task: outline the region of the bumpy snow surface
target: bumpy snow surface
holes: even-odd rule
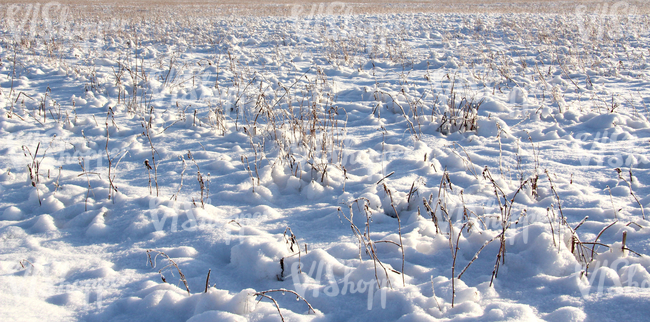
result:
[[[169,7],[117,17],[99,9],[48,7],[49,19],[43,18],[46,7],[5,7],[0,52],[0,320],[167,321],[332,321],[535,320],[562,321],[645,320],[650,314],[649,188],[650,86],[648,16],[637,14],[630,3],[615,7],[577,7],[563,15],[519,14],[463,14],[309,15],[277,17],[219,17],[216,10],[186,16]]]

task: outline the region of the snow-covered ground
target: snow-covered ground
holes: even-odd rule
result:
[[[566,14],[403,14],[357,15],[342,3],[292,7],[293,16],[220,16],[217,9],[167,7],[117,14],[108,7],[79,7],[58,5],[2,6],[0,56],[0,320],[167,321],[333,321],[533,320],[566,321],[644,320],[650,313],[650,220],[646,220],[650,188],[650,110],[650,19],[635,2],[566,5]]]

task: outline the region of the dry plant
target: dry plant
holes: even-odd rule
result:
[[[180,196],[181,189],[183,185],[183,177],[187,166],[183,155],[179,155],[178,157],[181,161],[183,165],[183,168],[181,174],[180,183],[177,192],[169,199],[172,200],[177,201],[179,194]]]
[[[633,179],[631,168],[629,170],[629,181],[623,177],[622,173],[623,173],[621,169],[619,168],[615,168],[615,172],[616,171],[618,175],[618,179],[624,181],[628,186],[631,195],[640,207],[642,213],[642,217],[645,221],[646,218],[644,208],[640,201],[636,195],[633,191],[632,187]]]
[[[30,261],[26,259],[22,259],[24,260],[19,261],[19,263],[23,269],[25,269],[27,268],[26,264],[29,264],[32,268],[33,269],[35,268],[34,264]]]
[[[436,228],[436,234],[443,232],[438,223],[437,214],[437,210],[440,209],[442,219],[448,223],[448,239],[452,260],[451,274],[452,292],[451,304],[454,308],[456,291],[455,284],[455,280],[460,279],[467,267],[457,276],[455,273],[460,240],[463,230],[470,233],[474,223],[469,216],[474,215],[478,220],[483,221],[477,214],[468,209],[465,204],[462,189],[460,195],[462,202],[462,224],[457,234],[455,234],[454,225],[455,218],[449,212],[447,204],[447,197],[449,193],[453,191],[452,183],[446,168],[445,168],[439,185],[437,202],[433,210],[431,206],[433,195],[430,195],[429,200],[423,197],[423,205],[432,218],[432,220]],[[467,266],[471,265],[472,260]]]
[[[497,255],[490,283],[491,287],[494,279],[497,277],[499,268],[501,264],[505,263],[506,245],[506,232],[513,224],[516,225],[526,214],[525,209],[514,221],[512,215],[512,210],[514,206],[514,201],[516,197],[530,181],[530,179],[525,180],[515,191],[510,199],[507,198],[507,195],[493,178],[487,166],[483,171],[483,177],[491,183],[493,187],[495,197],[497,198],[497,204],[500,210],[500,217],[501,231],[491,239],[485,242],[476,253],[467,265],[461,272],[458,278],[461,276],[478,257],[482,250],[489,244],[498,239],[500,242],[500,246]]]
[[[242,155],[241,157],[241,161],[248,173],[251,180],[252,186],[252,191],[255,192],[255,186],[258,185],[259,185],[259,176],[255,177],[252,172],[250,165],[248,161],[248,157]],[[255,180],[256,178],[257,180],[256,182]]]
[[[159,191],[157,171],[156,155],[159,156],[157,151],[154,147],[153,142],[151,136],[151,130],[153,119],[153,114],[154,108],[152,105],[149,110],[149,119],[148,123],[143,115],[141,125],[144,130],[142,135],[146,137],[148,141],[150,147],[152,159],[152,164],[150,164],[148,160],[144,161],[146,167],[149,173],[149,184],[150,194],[152,194],[151,175],[150,171],[153,170],[154,172],[154,180],[156,191],[156,196],[159,196]]]
[[[476,100],[473,98],[462,97],[458,103],[457,100],[457,94],[455,91],[456,76],[454,74],[446,108],[441,117],[440,123],[437,129],[442,134],[447,135],[456,132],[464,133],[477,131],[478,110],[483,103],[485,99]]]
[[[298,273],[300,274],[302,273],[301,268],[302,267],[301,260],[301,249],[296,237],[290,227],[287,227],[284,232],[283,235],[284,240],[291,254],[287,256],[281,258],[280,261],[281,273],[276,276],[279,281],[283,281],[284,279],[285,266],[284,262],[286,258],[292,257],[297,255],[299,263],[298,268]],[[305,245],[305,252],[307,251],[306,244]]]
[[[353,220],[354,214],[352,204],[348,205],[350,216],[346,216],[339,206],[337,210],[340,217],[341,213],[345,219],[350,223],[350,226],[359,243],[359,260],[362,261],[362,249],[364,249],[366,254],[370,256],[373,261],[374,267],[375,277],[378,287],[381,288],[381,283],[377,273],[378,265],[383,270],[386,280],[386,285],[392,289],[392,285],[388,273],[389,269],[393,272],[399,274],[403,274],[391,268],[385,267],[382,261],[378,258],[375,244],[381,242],[392,244],[400,247],[400,245],[392,241],[387,240],[385,241],[372,241],[370,234],[370,223],[372,214],[369,205],[369,200],[365,198],[359,198],[354,200],[358,207],[364,212],[366,219],[365,229],[362,231],[354,224]],[[358,204],[361,200],[362,205]]]
[[[401,273],[403,282],[403,286],[405,286],[404,267],[405,259],[404,248],[402,239],[401,226],[401,221],[399,213],[395,207],[393,198],[391,190],[387,186],[384,181],[382,184],[384,191],[389,197],[391,206],[394,212],[397,219],[398,226],[399,244],[394,243],[394,242],[389,242],[394,244],[399,247],[401,251],[402,259]],[[388,241],[378,241],[383,242],[389,243]],[[368,229],[369,229],[369,225],[367,222]],[[409,196],[410,198],[410,193]],[[369,235],[369,230],[368,232]]]
[[[392,100],[393,104],[397,106],[400,110],[409,127],[409,129],[416,140],[419,140],[420,132],[416,131],[413,123],[410,119],[409,115],[406,112],[402,106],[390,93],[383,91],[377,90],[374,94],[376,100],[377,100],[384,95],[388,96]]]
[[[162,272],[164,270],[168,268],[175,268],[179,274],[180,280],[184,285],[188,294],[191,295],[189,287],[186,279],[184,275],[175,261],[163,252],[155,250],[150,249],[146,251],[147,255],[147,259],[152,268],[155,268],[156,264],[156,260],[158,256],[164,257],[164,259],[168,261],[168,264],[159,270],[158,272],[160,275],[163,282],[168,283]],[[155,254],[152,260],[151,253]],[[173,277],[173,271],[170,271]]]
[[[564,240],[562,232],[562,228],[566,228],[570,234],[571,244],[569,249],[575,257],[584,267],[583,273],[587,274],[588,267],[590,262],[587,258],[588,249],[587,245],[592,243],[582,242],[576,231],[583,224],[588,220],[588,216],[584,217],[581,222],[578,223],[575,228],[571,227],[562,212],[561,200],[549,173],[546,169],[545,173],[548,179],[551,191],[556,200],[558,209],[560,216],[556,217],[555,210],[555,205],[552,204],[551,207],[547,208],[547,215],[550,224],[552,220],[548,212],[549,208],[553,219],[557,217],[558,221],[558,253]],[[555,236],[553,226],[551,223],[551,231],[554,243],[555,243]],[[593,246],[591,255],[593,261]],[[594,243],[598,241],[599,235]]]
[[[36,189],[39,205],[42,205],[41,201],[40,192],[37,185],[40,181],[40,167],[46,155],[47,151],[52,144],[56,138],[56,133],[52,138],[48,147],[43,152],[42,156],[38,160],[38,154],[41,143],[39,141],[33,155],[27,146],[23,145],[21,148],[25,157],[29,156],[31,160],[31,163],[27,164],[27,168],[31,183],[32,187]],[[48,176],[49,178],[49,171]]]
[[[209,193],[209,188],[210,176],[208,172],[206,179],[201,172],[198,164],[193,157],[189,149],[187,153],[187,158],[193,162],[197,169],[197,180],[199,184],[200,190],[200,198],[201,208],[205,209],[205,201],[208,197]],[[193,205],[197,208],[196,202],[192,197]],[[179,187],[179,193],[180,191],[180,185]],[[185,166],[185,162],[183,161],[183,162]],[[181,185],[182,187],[182,180]]]
[[[94,196],[94,192],[92,192],[92,189],[90,181],[90,176],[88,175],[92,174],[97,175],[101,180],[101,177],[99,173],[95,172],[90,172],[86,170],[84,166],[85,162],[85,159],[80,157],[78,160],[78,164],[79,164],[83,172],[76,177],[84,176],[85,174],[87,181],[87,193],[85,199],[85,210],[87,211],[87,204],[91,191],[93,194],[93,198]]]
[[[23,145],[22,148],[24,156],[27,157],[27,153],[31,159],[31,163],[27,165],[28,173],[31,181],[31,185],[35,188],[38,196],[39,205],[41,205],[40,192],[37,185],[40,181],[40,174],[39,176],[40,165],[43,160],[45,156],[45,152],[39,161],[37,158],[40,145],[39,141],[35,150],[35,154],[32,154],[28,147]]]
[[[303,297],[296,292],[292,290],[284,289],[271,289],[273,290],[268,290],[254,293],[252,296],[259,297],[258,303],[264,298],[271,300],[274,304],[283,322],[285,321],[284,317],[276,300],[267,293],[280,292],[284,295],[286,293],[290,293],[296,296],[297,301],[301,300],[307,304],[308,308],[308,314],[311,313],[315,314],[316,312],[308,301]]]
[[[210,268],[207,274],[205,287],[204,292],[205,293],[207,293],[209,288],[209,284],[210,278],[211,270]]]
[[[113,125],[117,130],[117,125],[114,119],[114,111],[109,106],[109,112],[107,112],[107,116],[105,124],[106,134],[106,141],[105,150],[108,162],[108,172],[109,188],[109,192],[108,199],[110,200],[112,199],[115,203],[115,193],[119,192],[115,182],[116,174],[113,173],[117,168],[122,158],[126,155],[127,151],[126,151],[120,156],[114,168],[113,165],[114,158],[111,158],[108,147],[110,135],[108,119],[109,115],[111,116]]]

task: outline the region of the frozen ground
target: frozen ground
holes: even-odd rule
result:
[[[566,15],[518,14],[445,14],[317,15],[321,13],[350,13],[343,4],[293,7],[293,17],[220,16],[218,10],[161,7],[137,14],[114,15],[108,7],[3,6],[0,48],[0,314],[1,320],[166,321],[328,321],[533,320],[566,321],[644,320],[650,313],[650,221],[645,220],[649,189],[650,86],[648,18],[634,2],[566,6]]]

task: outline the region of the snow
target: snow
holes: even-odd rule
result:
[[[52,20],[42,19],[40,7],[1,5],[8,18],[0,22],[0,310],[1,320],[160,321],[506,321],[646,320],[650,295],[650,225],[645,213],[650,204],[649,115],[649,18],[633,6],[611,8],[565,4],[566,14],[398,13],[335,15],[354,12],[355,5],[338,3],[323,9],[298,8],[305,16],[226,15],[209,8],[162,7],[143,12],[144,20],[119,11],[106,17],[107,6],[51,6]],[[21,20],[24,12],[33,12],[34,21]]]

